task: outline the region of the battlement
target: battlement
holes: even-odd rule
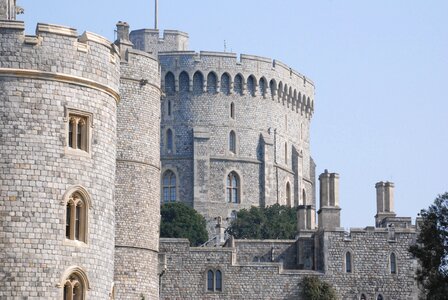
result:
[[[0,21],[0,37],[3,42],[0,45],[0,50],[5,54],[0,57],[1,76],[13,75],[23,77],[30,77],[38,79],[68,82],[101,90],[113,96],[118,101],[120,59],[118,48],[102,36],[89,32],[85,32],[79,36],[76,29],[64,26],[40,23],[36,25],[36,36],[25,35],[25,27],[22,21]]]
[[[142,29],[138,30],[135,30],[130,33],[130,39],[136,49],[137,49],[157,55],[158,52],[165,51],[183,51],[188,50],[188,45],[189,39],[188,34],[180,31],[174,30],[167,30],[163,31],[163,37],[160,36],[160,31],[156,29]]]
[[[194,92],[195,78],[200,80],[200,91],[205,92],[249,95],[254,97],[258,96],[274,100],[303,115],[310,117],[314,110],[314,83],[303,75],[289,67],[280,61],[258,56],[242,54],[238,57],[236,53],[202,51],[198,53],[193,51],[171,51],[167,52],[159,52],[159,58],[162,68],[162,88],[168,96],[172,92],[176,93],[183,89],[182,87],[181,73],[184,78],[188,78],[188,86],[184,91]]]

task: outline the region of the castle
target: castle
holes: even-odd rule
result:
[[[38,23],[35,36],[24,35],[24,22],[15,20],[17,9],[15,0],[0,0],[0,299],[300,299],[302,279],[306,276],[317,276],[333,285],[341,299],[417,299],[417,288],[414,278],[416,262],[406,250],[415,241],[417,226],[411,224],[411,218],[398,218],[394,212],[393,183],[377,182],[377,210],[375,226],[345,231],[341,228],[338,186],[339,175],[326,171],[318,177],[320,206],[317,211],[315,165],[311,156],[309,128],[314,109],[314,85],[312,81],[279,61],[255,56],[226,53],[188,51],[188,34],[177,31],[165,31],[160,39],[158,30],[145,29],[129,32],[129,24],[122,22],[117,23],[117,40],[113,43],[89,31],[80,35],[74,28]],[[293,240],[237,240],[225,237],[224,230],[240,209],[254,206],[268,206],[276,203],[297,207],[297,238]],[[211,239],[206,247],[191,248],[185,239],[159,239],[160,202],[184,201],[205,216]]]

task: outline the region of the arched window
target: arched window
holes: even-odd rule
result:
[[[175,92],[175,79],[173,73],[169,72],[165,75],[165,91],[166,95],[173,95]]]
[[[68,147],[72,149],[83,150],[81,151],[90,152],[90,137],[89,130],[91,123],[89,114],[81,115],[82,111],[77,114],[69,112],[67,137]]]
[[[360,299],[361,300],[366,300],[367,299],[365,294],[361,294]]]
[[[187,72],[183,71],[179,76],[179,91],[185,93],[189,91],[189,87],[190,83],[189,80],[189,76]]]
[[[234,131],[232,131],[234,130],[230,131],[229,136],[229,151],[233,153],[236,153],[236,135]]]
[[[64,274],[61,284],[59,285],[63,290],[63,300],[86,300],[86,293],[89,288],[89,282],[87,277],[83,271],[78,267],[73,267],[66,271],[69,274],[67,275]]]
[[[216,270],[215,275],[215,290],[218,291],[222,291],[222,274],[220,270]]]
[[[252,75],[248,77],[247,82],[247,87],[248,91],[251,96],[255,96],[256,85],[255,87],[256,79]]]
[[[233,119],[235,119],[235,106],[233,102],[230,104],[230,117]]]
[[[231,94],[230,93],[230,76],[226,73],[224,73],[221,77],[221,92],[227,95]]]
[[[86,242],[87,230],[88,204],[86,200],[79,192],[73,192],[69,197],[66,203],[66,238],[70,240],[75,240],[79,241]]]
[[[208,270],[207,273],[207,291],[212,292],[218,292],[222,291],[222,272],[219,270]]]
[[[264,78],[260,78],[259,83],[259,91],[262,96],[264,96],[266,92],[266,80]]]
[[[291,189],[290,184],[291,183],[287,182],[286,187],[286,205],[289,207],[291,207]]]
[[[352,257],[351,252],[347,251],[345,254],[345,272],[347,273],[351,273],[352,271]]]
[[[176,200],[176,175],[170,170],[168,170],[164,173],[163,178],[163,202],[166,203],[171,202],[175,202]]]
[[[207,275],[207,290],[210,291],[214,291],[215,287],[214,289],[214,272],[212,270],[208,270]]]
[[[273,78],[270,82],[270,86],[271,96],[273,99],[276,94],[276,90],[277,88],[276,83],[274,79]]]
[[[241,75],[239,74],[235,76],[234,83],[234,90],[236,94],[242,95],[243,93],[243,79]]]
[[[392,274],[396,274],[397,272],[396,257],[395,253],[391,253],[390,256],[390,273]]]
[[[283,96],[283,84],[280,80],[278,87],[278,92],[277,90],[278,98],[279,99],[281,99]]]
[[[171,129],[168,129],[166,132],[166,149],[168,153],[172,153],[173,151],[173,133]]]
[[[201,94],[203,91],[203,76],[201,72],[198,71],[194,74],[193,79],[193,93],[197,94]]]
[[[377,299],[378,300],[384,300],[383,296],[380,294],[378,294]]]
[[[211,94],[213,94],[217,92],[217,78],[215,74],[216,73],[210,72],[207,77],[207,92]]]
[[[232,203],[240,203],[239,194],[240,185],[239,178],[236,172],[232,172],[228,174],[227,179],[227,189],[226,187],[227,193],[227,202]]]

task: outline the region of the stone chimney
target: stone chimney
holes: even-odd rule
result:
[[[318,212],[318,225],[319,229],[323,229],[330,230],[335,229],[340,227],[340,217],[339,196],[339,175],[336,173],[329,173],[327,169],[326,171],[319,176],[320,186],[320,208]]]
[[[130,27],[128,23],[126,22],[119,21],[116,25],[117,29],[117,38],[115,42],[115,43],[120,49],[120,53],[122,60],[126,59],[126,56],[127,50],[133,48],[133,43],[130,41],[129,36],[130,36],[129,29]]]
[[[384,227],[383,220],[388,217],[395,217],[396,215],[394,211],[394,184],[391,182],[384,182],[382,181],[375,184],[376,192],[377,209],[377,213],[375,217],[376,227]]]

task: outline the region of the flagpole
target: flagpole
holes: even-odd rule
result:
[[[158,27],[158,0],[155,0],[155,24],[154,29],[156,29],[157,31]]]

